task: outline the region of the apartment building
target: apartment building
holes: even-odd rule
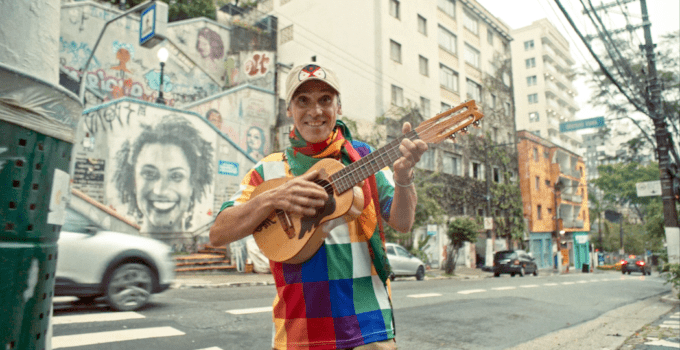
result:
[[[588,254],[590,223],[589,217],[586,173],[583,158],[565,148],[555,144],[528,131],[522,130],[517,133],[518,140],[519,170],[520,183],[525,216],[528,222],[530,250],[536,258],[538,266],[543,268],[559,266],[560,257],[565,265],[580,269],[583,263],[589,263]]]
[[[574,99],[577,93],[573,85],[574,74],[572,67],[575,63],[570,53],[569,43],[547,19],[542,19],[534,22],[530,25],[512,31],[512,63],[516,109],[516,122],[518,130],[526,130],[566,149],[576,152],[580,152],[581,142],[580,136],[574,132],[560,133],[560,123],[575,120],[575,113],[580,109]]]

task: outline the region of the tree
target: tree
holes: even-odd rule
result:
[[[200,17],[205,17],[216,21],[216,13],[217,9],[216,5],[216,1],[212,0],[159,0],[168,4],[168,22],[171,22]],[[126,0],[125,5],[126,9],[129,9],[144,2],[146,0]],[[121,0],[110,0],[111,3],[115,4],[119,4]],[[218,5],[223,3],[226,1],[217,1]]]
[[[478,223],[472,219],[467,217],[459,217],[450,221],[447,226],[447,233],[450,243],[447,247],[447,258],[445,266],[445,270],[447,274],[453,274],[455,270],[455,266],[459,255],[459,251],[463,246],[465,242],[476,243],[479,233],[482,229]]]
[[[654,201],[659,201],[659,197],[637,197],[636,183],[641,182],[656,180],[659,174],[658,163],[653,162],[646,166],[642,166],[636,163],[622,163],[602,165],[598,166],[599,178],[590,181],[604,193],[602,198],[605,209],[613,209],[620,206],[628,206],[634,210],[640,220],[644,223],[648,214],[650,214],[649,208],[649,204]]]

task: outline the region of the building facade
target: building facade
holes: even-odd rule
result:
[[[520,169],[520,183],[525,216],[528,223],[530,249],[541,268],[568,266],[574,266],[577,270],[585,263],[589,263],[588,249],[590,225],[588,205],[588,196],[585,164],[582,158],[573,152],[552,143],[526,130],[518,131],[518,149]]]
[[[570,53],[569,43],[547,19],[542,19],[534,22],[530,25],[512,31],[512,66],[514,75],[516,110],[516,121],[518,130],[527,130],[554,144],[574,152],[580,152],[581,142],[580,136],[573,132],[569,133],[560,133],[560,123],[575,120],[575,113],[580,109],[574,99],[577,93],[573,85],[574,73],[572,68],[574,61]]]

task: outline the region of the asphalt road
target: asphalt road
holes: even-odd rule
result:
[[[660,276],[623,275],[613,272],[592,274],[571,274],[556,276],[539,276],[487,278],[474,280],[432,280],[428,281],[398,280],[393,283],[393,304],[395,308],[397,338],[400,349],[426,350],[431,349],[495,349],[604,348],[600,345],[622,344],[627,336],[657,317],[667,310],[657,304],[658,296],[669,293],[670,288]],[[111,350],[132,349],[171,350],[271,349],[271,304],[275,291],[273,286],[246,287],[171,290],[153,297],[153,302],[143,309],[129,313],[112,313],[102,305],[78,305],[68,302],[55,302],[52,349]]]

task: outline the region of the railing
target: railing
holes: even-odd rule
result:
[[[566,228],[583,228],[584,226],[584,221],[582,220],[572,220],[562,219],[563,227]]]

